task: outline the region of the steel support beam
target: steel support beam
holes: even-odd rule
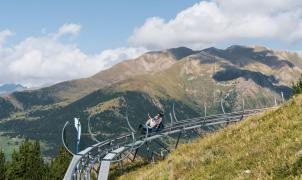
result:
[[[175,143],[175,148],[176,150],[179,142],[179,140],[181,136],[182,132],[179,132],[179,133],[176,144]]]

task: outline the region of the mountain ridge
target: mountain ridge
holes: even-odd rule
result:
[[[0,85],[0,95],[11,93],[17,91],[22,91],[26,89],[28,89],[20,84],[7,83],[9,84],[4,84]]]
[[[70,91],[70,94],[74,94],[76,98],[70,98],[67,94],[67,98],[63,98],[62,96],[66,96],[66,93],[61,94],[59,93],[56,98],[53,102],[57,102],[58,99],[65,101],[72,102],[74,99],[82,97],[98,89],[103,88],[110,85],[131,77],[138,75],[147,74],[153,71],[157,72],[156,66],[162,68],[158,71],[164,70],[168,68],[174,63],[173,60],[179,60],[188,56],[206,52],[213,58],[216,56],[223,59],[226,55],[222,55],[223,52],[238,48],[246,48],[255,47],[259,52],[259,47],[263,50],[271,52],[272,50],[264,47],[258,46],[246,46],[234,45],[229,47],[224,50],[213,47],[204,49],[200,51],[194,51],[190,49],[185,47],[173,48],[161,51],[148,52],[139,57],[132,60],[127,60],[117,64],[111,68],[100,72],[88,78],[79,79],[68,81],[63,82],[41,89],[49,89],[50,92],[55,91]],[[178,58],[173,59],[171,56],[176,56],[172,54],[178,53],[179,49],[181,51],[185,51],[184,55],[182,55],[180,59]],[[289,66],[293,66],[293,64],[286,61],[278,65],[282,67],[285,64],[288,64]],[[87,87],[87,86],[92,88],[89,90],[81,89],[81,87]],[[163,61],[169,61],[162,64],[158,63]],[[296,53],[291,53],[287,53],[291,55],[296,55]],[[243,63],[244,58],[242,58],[240,63]],[[298,71],[302,72],[299,66]],[[283,53],[284,55],[284,51],[277,51]],[[302,62],[298,62],[301,64],[301,68],[302,67]],[[80,91],[79,95],[76,94]],[[39,89],[33,91],[39,91]],[[74,91],[71,89],[77,89]],[[32,92],[30,89],[28,92]],[[272,62],[272,64],[276,62]],[[130,69],[134,67],[134,69]]]
[[[87,117],[91,114],[91,110],[103,112],[95,115],[92,129],[99,131],[99,139],[106,139],[108,135],[113,136],[126,132],[125,123],[122,118],[125,112],[125,104],[117,103],[113,107],[111,103],[120,102],[116,99],[126,99],[129,111],[128,113],[132,123],[136,126],[144,121],[148,112],[155,113],[160,109],[168,113],[175,104],[177,114],[182,118],[195,117],[204,113],[201,107],[206,105],[209,113],[221,113],[220,99],[225,99],[226,110],[231,111],[240,108],[241,99],[246,100],[246,108],[254,108],[273,105],[275,100],[282,103],[281,92],[287,100],[291,94],[291,83],[296,81],[300,75],[302,59],[288,53],[288,59],[271,50],[239,46],[235,46],[225,49],[209,48],[199,51],[195,51],[183,47],[160,51],[147,53],[137,58],[119,63],[111,68],[100,72],[89,78],[64,82],[48,87],[36,90],[13,93],[1,103],[6,108],[0,119],[0,131],[9,131],[32,138],[44,139],[53,146],[57,146],[60,139],[58,135],[65,122],[79,116],[83,125],[84,140],[81,144],[82,148],[92,143],[87,133]],[[232,93],[236,95],[233,103],[227,101]],[[119,127],[117,131],[111,131],[115,127]]]

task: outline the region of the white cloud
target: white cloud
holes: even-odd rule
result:
[[[71,41],[66,41],[70,43],[63,43],[65,37],[76,37],[80,32],[82,27],[78,24],[65,24],[53,33],[49,33],[43,28],[41,37],[29,37],[25,39],[17,44],[10,47],[5,47],[4,44],[6,38],[15,34],[8,30],[0,31],[0,83],[5,83],[9,82],[20,83],[27,85],[39,85],[50,84],[66,80],[90,76],[123,60],[133,58],[143,53],[148,49],[160,49],[181,46],[187,46],[195,49],[199,49],[215,45],[221,43],[228,43],[237,42],[240,40],[272,40],[282,41],[289,44],[301,42],[302,38],[302,0],[208,0],[196,4],[178,13],[175,18],[169,20],[165,20],[159,17],[152,17],[147,19],[143,25],[135,29],[133,33],[129,38],[129,41],[133,47],[127,48],[107,49],[97,54],[87,54],[83,52]]]
[[[79,24],[75,24],[69,23],[71,24],[65,24],[59,28],[58,32],[54,34],[54,38],[59,38],[64,35],[74,35],[74,36],[78,35],[79,31],[80,33],[81,27]]]
[[[29,86],[37,86],[51,84],[67,80],[86,77],[90,76],[121,61],[121,60],[130,59],[142,54],[146,51],[144,48],[121,48],[105,50],[97,54],[86,54],[79,49],[75,44],[70,43],[68,44],[60,42],[59,37],[64,34],[69,34],[73,35],[77,34],[80,28],[71,27],[64,24],[56,34],[61,35],[54,39],[52,34],[43,35],[42,37],[29,37],[17,44],[11,47],[0,47],[0,83],[20,83]],[[0,34],[0,41],[2,36]]]
[[[178,13],[175,18],[167,21],[159,17],[154,17],[147,19],[143,25],[137,28],[129,39],[129,41],[132,45],[145,47],[154,49],[169,48],[179,46],[187,46],[198,49],[214,45],[219,43],[230,42],[238,40],[251,39],[269,40],[273,39],[282,41],[289,44],[299,42],[302,38],[302,1],[300,0],[222,0],[213,0],[211,1],[203,1]]]
[[[3,30],[5,31],[0,31],[0,47],[3,45],[7,37],[8,38],[10,36],[14,35],[14,33],[8,30]]]

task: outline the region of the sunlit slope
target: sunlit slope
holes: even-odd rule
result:
[[[120,177],[120,179],[302,179],[302,94],[289,101],[287,104],[276,110],[267,112],[261,115],[255,116],[237,124],[231,126],[219,132],[212,134],[193,143],[183,145],[163,161],[153,165],[149,165],[140,169]]]
[[[49,105],[55,103],[63,102],[68,103],[73,102],[99,89],[101,89],[124,80],[138,75],[155,73],[163,71],[173,65],[177,60],[189,55],[195,52],[187,48],[181,47],[176,49],[171,49],[163,51],[153,52],[149,52],[142,55],[136,58],[121,62],[110,68],[102,71],[98,73],[93,76],[86,78],[62,82],[51,86],[36,90],[21,92],[17,92],[12,94],[24,107],[29,109],[34,106],[41,105]]]
[[[183,47],[155,52],[149,52],[135,59],[124,61],[104,71],[100,72],[89,78],[64,82],[48,87],[35,90],[13,93],[0,99],[0,131],[7,132],[33,139],[39,139],[46,142],[55,149],[60,145],[61,140],[60,136],[62,128],[67,120],[72,120],[75,116],[79,117],[83,126],[82,131],[83,136],[80,147],[84,148],[93,143],[87,131],[87,118],[93,114],[91,124],[93,132],[97,133],[100,140],[104,140],[111,137],[120,135],[128,131],[124,118],[127,104],[129,119],[134,127],[145,121],[147,113],[154,114],[160,109],[167,113],[163,122],[169,122],[169,114],[174,103],[176,114],[179,119],[199,116],[204,114],[204,108],[206,104],[207,114],[213,114],[222,113],[220,103],[223,98],[226,112],[241,110],[242,99],[244,99],[246,109],[265,107],[275,105],[275,97],[278,104],[282,102],[281,93],[282,91],[286,100],[291,94],[291,83],[298,79],[302,71],[302,58],[297,54],[282,52],[278,52],[261,47],[232,46],[226,49],[208,48],[200,51],[196,51]]]

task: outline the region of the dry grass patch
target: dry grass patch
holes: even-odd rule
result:
[[[302,95],[296,97],[282,107],[274,111],[270,111],[260,115],[252,117],[244,121],[226,128],[218,132],[214,133],[191,144],[185,144],[168,156],[165,160],[154,165],[148,165],[136,171],[121,176],[120,179],[297,179],[301,178],[302,166]]]

